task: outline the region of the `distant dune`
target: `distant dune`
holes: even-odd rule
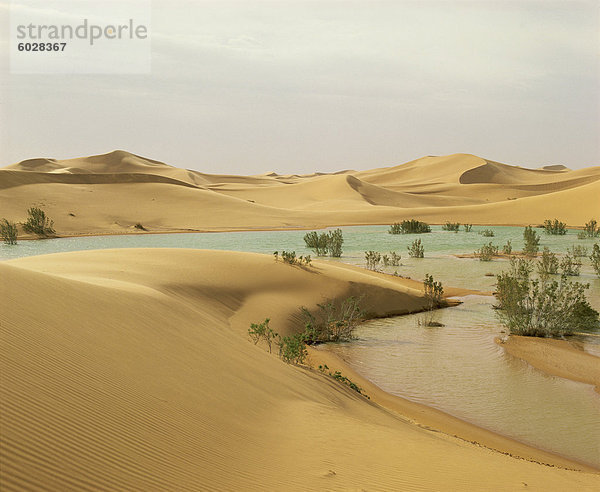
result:
[[[376,405],[376,389],[372,401],[318,372],[287,365],[260,345],[255,346],[246,337],[249,324],[271,317],[271,326],[285,335],[298,327],[298,306],[313,306],[326,296],[340,299],[363,292],[374,314],[383,315],[420,309],[425,302],[420,292],[401,279],[330,262],[315,262],[311,269],[292,267],[265,255],[174,249],[80,251],[0,262],[0,434],[0,490],[32,490],[434,490],[594,490],[600,481],[599,474],[546,466],[497,452],[476,443],[489,444],[489,434],[471,426],[468,436],[450,424],[452,419],[438,414],[434,429],[412,422],[429,423],[421,406],[409,414]],[[580,469],[579,465],[507,441],[492,444],[509,453]]]
[[[131,233],[136,222],[153,232],[279,228],[308,228],[338,225],[385,224],[408,218],[418,218],[435,224],[449,221],[478,224],[515,225],[540,224],[545,218],[558,218],[571,226],[581,226],[600,213],[600,166],[572,171],[558,164],[534,170],[498,163],[467,154],[422,158],[402,165],[365,171],[343,171],[327,174],[317,172],[309,175],[280,175],[273,172],[254,176],[214,175],[182,169],[122,151],[115,151],[108,154],[67,160],[31,159],[0,169],[0,200],[2,216],[17,222],[24,221],[28,206],[41,205],[54,220],[58,234]]]

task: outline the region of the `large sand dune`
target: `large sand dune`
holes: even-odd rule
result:
[[[407,218],[419,218],[434,223],[457,221],[477,224],[516,225],[538,224],[549,218],[558,218],[571,226],[580,226],[600,213],[600,166],[572,171],[557,165],[533,170],[498,163],[467,154],[422,158],[399,166],[362,171],[343,171],[331,174],[283,175],[272,173],[254,176],[212,175],[182,169],[122,151],[115,151],[108,154],[67,160],[31,159],[0,169],[0,216],[21,223],[26,217],[26,210],[33,205],[42,206],[53,220],[58,234],[130,233],[137,222],[151,231],[228,230],[262,228],[305,228],[337,225],[384,224]]]
[[[372,314],[384,315],[418,309],[424,304],[419,292],[400,279],[319,261],[310,269],[289,266],[266,256],[243,253],[148,249],[68,253],[1,262],[0,323],[0,414],[1,490],[13,490],[395,490],[598,490],[599,475],[546,466],[509,456],[414,424],[399,414],[376,405],[320,373],[284,364],[274,355],[248,341],[245,333],[249,323],[271,317],[272,326],[284,334],[294,329],[299,305],[310,306],[326,297],[340,298],[363,292]]]

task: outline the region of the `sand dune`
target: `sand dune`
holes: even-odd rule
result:
[[[600,166],[572,171],[557,165],[534,170],[498,163],[467,154],[437,157],[429,156],[402,165],[365,171],[342,171],[330,174],[280,175],[273,172],[255,176],[213,175],[183,169],[121,151],[102,155],[65,160],[31,159],[0,169],[0,199],[3,217],[18,222],[25,220],[27,208],[33,205],[42,206],[54,220],[58,234],[128,233],[138,221],[151,231],[227,230],[275,228],[310,228],[337,225],[384,224],[407,218],[419,218],[434,223],[442,223],[448,220],[478,224],[515,225],[539,224],[548,218],[558,218],[571,226],[581,226],[591,218],[600,214]]]
[[[271,317],[273,327],[285,334],[296,328],[298,305],[311,305],[327,297],[343,298],[349,294],[363,292],[372,312],[380,315],[417,309],[424,304],[419,292],[399,279],[319,261],[310,270],[289,266],[266,256],[242,253],[152,249],[81,252],[27,258],[1,263],[0,356],[2,490],[38,489],[65,490],[338,490],[511,490],[531,487],[543,490],[593,490],[600,482],[599,475],[550,467],[518,459],[413,424],[402,415],[380,407],[317,372],[286,365],[260,345],[255,347],[244,335],[249,323]]]

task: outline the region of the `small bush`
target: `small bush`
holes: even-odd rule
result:
[[[586,257],[588,253],[588,250],[584,246],[574,245],[567,251],[575,258],[579,258]]]
[[[427,301],[428,310],[430,311],[440,306],[444,290],[441,282],[435,282],[433,276],[426,273],[424,283],[424,294]]]
[[[431,232],[430,226],[424,222],[413,219],[409,220],[405,220],[400,223],[395,223],[390,226],[390,230],[388,232],[391,234],[404,234],[423,233],[427,233]]]
[[[586,237],[593,238],[600,236],[600,230],[597,225],[597,221],[595,219],[591,219],[588,223],[586,223],[584,227],[584,231],[586,235]]]
[[[390,251],[389,256],[387,255],[382,255],[382,259],[384,266],[399,266],[400,264],[401,255],[398,254],[394,251]]]
[[[555,254],[550,251],[548,247],[544,247],[542,255],[537,265],[537,269],[540,277],[544,277],[550,275],[558,274],[559,262]]]
[[[493,230],[489,229],[486,229],[482,231],[481,230],[480,234],[485,237],[494,237],[495,235]]]
[[[336,371],[333,373],[330,371],[328,371],[328,375],[340,382],[348,386],[352,389],[368,399],[370,399],[370,397],[364,393],[362,389],[348,378],[342,375],[341,371]],[[326,365],[319,365],[318,369],[323,373],[330,368]]]
[[[10,222],[5,217],[0,223],[0,234],[5,244],[10,245],[17,245],[17,237],[18,233],[17,226],[14,222]]]
[[[576,260],[568,251],[559,264],[564,276],[579,276],[580,274],[581,263]]]
[[[42,209],[35,207],[28,208],[28,218],[26,222],[22,224],[23,228],[26,232],[32,233],[41,236],[46,236],[54,234],[53,221],[48,218]]]
[[[305,325],[304,341],[309,344],[328,342],[348,341],[352,339],[354,330],[362,319],[363,312],[360,306],[360,300],[352,296],[341,302],[330,300],[322,304],[318,304],[319,310],[315,316],[303,306],[301,312]]]
[[[417,239],[413,241],[412,245],[407,247],[409,254],[410,257],[415,258],[424,258],[424,247],[422,244],[420,239]]]
[[[458,232],[460,227],[460,223],[456,223],[446,222],[442,227],[443,230],[448,231]]]
[[[471,232],[472,226],[472,224],[463,224],[464,230],[466,232]]]
[[[142,225],[142,224],[138,222],[139,223],[136,223],[134,227],[139,230],[146,231],[148,230]]]
[[[546,219],[543,226],[547,234],[556,235],[564,235],[567,233],[566,224],[561,222],[557,219],[552,220]]]
[[[484,245],[478,250],[473,254],[481,261],[491,261],[493,257],[498,255],[498,247],[489,242],[488,244]]]
[[[339,228],[333,231],[318,233],[314,231],[305,234],[304,239],[307,248],[311,249],[319,256],[325,256],[328,254],[332,257],[341,257],[342,253],[343,235],[342,230]]]
[[[523,236],[525,244],[523,252],[527,256],[531,257],[536,256],[539,248],[539,244],[540,238],[536,231],[533,230],[531,226],[527,226],[524,230]]]
[[[595,271],[598,276],[600,277],[600,247],[597,242],[593,247],[592,253],[590,257],[592,267]]]
[[[379,252],[373,251],[366,251],[365,254],[366,265],[367,269],[375,271],[378,269],[379,264],[381,260],[381,255]]]
[[[509,255],[512,253],[512,245],[511,240],[507,240],[507,242],[503,247],[502,249],[504,254]]]
[[[291,364],[303,364],[308,354],[304,340],[304,336],[301,334],[296,334],[291,336],[287,336],[279,339],[278,343],[279,347],[279,355],[284,362]]]
[[[583,231],[581,231],[577,233],[577,239],[587,239],[588,237],[587,233]]]
[[[270,328],[269,325],[270,319],[266,318],[264,322],[258,324],[252,323],[250,328],[248,329],[248,333],[250,337],[254,342],[255,346],[262,338],[267,343],[269,350],[270,354],[272,350],[272,346],[273,342],[279,338],[279,335]]]
[[[498,301],[497,314],[502,324],[508,328],[511,334],[546,337],[563,335],[586,329],[597,328],[600,324],[598,312],[591,308],[585,296],[585,290],[590,287],[577,282],[571,283],[564,274],[559,281],[546,279],[536,280],[531,278],[532,265],[531,260],[512,258],[509,270],[497,276],[497,287],[495,295]]]
[[[309,266],[312,260],[310,255],[297,257],[295,251],[286,251],[282,251],[280,256],[278,251],[276,251],[273,253],[275,261],[278,261],[279,259],[281,257],[284,262],[292,265],[297,265],[301,266],[304,265]]]

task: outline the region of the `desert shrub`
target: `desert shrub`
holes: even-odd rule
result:
[[[283,250],[280,256],[278,250],[273,253],[276,262],[280,257],[286,263],[293,265],[297,265],[301,266],[304,265],[309,266],[312,260],[310,255],[305,256],[296,256],[296,251],[287,251]]]
[[[53,221],[48,218],[42,209],[35,207],[28,208],[28,217],[25,223],[22,224],[25,231],[31,233],[41,236],[46,236],[54,234],[56,232],[53,228]]]
[[[270,319],[266,318],[264,322],[258,324],[252,323],[250,328],[248,329],[248,333],[250,337],[253,341],[255,345],[262,339],[267,343],[269,350],[270,354],[272,350],[272,345],[280,336],[271,328],[269,326]]]
[[[581,231],[577,233],[577,239],[587,239],[588,237],[587,233],[583,231]]]
[[[480,259],[480,261],[491,261],[494,256],[498,255],[498,247],[489,242],[489,243],[482,246],[479,250],[475,251],[474,255]]]
[[[524,230],[523,236],[525,245],[523,251],[526,256],[536,256],[539,248],[539,244],[540,238],[536,231],[533,230],[531,226],[527,226]]]
[[[566,224],[562,222],[557,219],[552,220],[546,219],[543,226],[547,234],[558,235],[564,235],[567,233]]]
[[[590,286],[571,282],[563,274],[558,281],[547,278],[535,279],[531,277],[532,266],[530,260],[513,258],[510,264],[510,269],[498,275],[495,295],[498,301],[496,313],[502,324],[509,329],[511,334],[546,337],[557,336],[600,326],[598,313],[589,304],[585,296],[585,290]]]
[[[341,257],[342,253],[343,235],[342,230],[338,228],[336,230],[320,233],[320,234],[314,231],[305,234],[304,239],[306,246],[314,251],[319,256],[325,256],[328,254],[332,257]]]
[[[284,362],[292,364],[303,364],[308,354],[304,340],[304,334],[294,334],[294,335],[281,338],[278,340],[279,350],[279,355]]]
[[[507,240],[507,242],[502,248],[503,253],[507,255],[510,255],[512,252],[512,245],[511,240]]]
[[[563,275],[568,276],[579,276],[580,274],[581,263],[568,252],[567,252],[563,258],[560,262],[560,268],[562,271]]]
[[[442,229],[446,231],[451,231],[458,232],[460,227],[460,223],[456,223],[446,222],[443,226],[442,224]]]
[[[399,266],[400,264],[401,255],[398,254],[394,251],[389,251],[389,256],[387,255],[382,255],[382,260],[384,264],[384,266]]]
[[[444,290],[441,282],[436,282],[432,275],[426,274],[424,282],[424,295],[427,301],[427,306],[430,311],[440,306]]]
[[[366,251],[365,254],[366,265],[367,269],[376,271],[381,260],[381,255],[379,252],[373,251]]]
[[[314,315],[304,307],[301,308],[301,314],[305,324],[304,340],[309,344],[328,342],[347,341],[352,339],[354,330],[363,318],[363,312],[360,306],[361,299],[350,297],[341,302],[330,300],[322,304],[318,304],[319,311]]]
[[[12,245],[17,244],[17,237],[18,233],[17,226],[14,222],[10,222],[5,217],[0,223],[0,235],[5,244]]]
[[[422,244],[420,239],[415,239],[411,245],[407,247],[409,254],[410,257],[415,258],[424,258],[424,247]]]
[[[344,377],[340,371],[336,371],[333,373],[330,371],[328,371],[328,375],[338,381],[348,386],[352,389],[368,399],[370,399],[370,397],[364,393],[362,388],[361,388],[345,376]],[[325,370],[329,370],[329,368],[326,364],[324,365],[319,365],[318,368],[321,372],[325,373]]]
[[[579,258],[586,257],[588,253],[588,250],[584,246],[574,245],[567,251],[575,258]]]
[[[489,229],[486,229],[482,231],[481,230],[480,234],[485,237],[494,237],[495,235],[493,230]]]
[[[304,240],[307,247],[308,248],[313,250],[317,256],[326,256],[328,251],[327,240],[327,234],[323,232],[320,235],[317,231],[313,231],[308,233],[304,235]]]
[[[464,230],[466,232],[471,232],[472,226],[472,224],[463,224]]]
[[[555,254],[550,251],[548,247],[544,247],[541,258],[537,264],[537,269],[540,277],[557,274],[559,266],[559,262]]]
[[[598,276],[600,276],[600,247],[597,242],[593,247],[592,253],[590,257],[592,267],[595,271]]]
[[[427,233],[431,232],[430,226],[424,222],[413,219],[409,220],[405,220],[400,223],[395,223],[390,226],[390,230],[388,232],[391,234],[402,234],[423,233]]]
[[[329,231],[327,234],[327,246],[329,253],[330,257],[341,257],[342,253],[343,235],[342,230],[339,228],[333,231]]]
[[[297,263],[296,252],[294,251],[287,251],[283,250],[281,255],[284,262],[293,265]]]
[[[586,235],[586,237],[592,238],[600,236],[600,228],[598,228],[596,219],[592,219],[587,223],[585,224],[584,228],[584,232]]]
[[[139,223],[136,223],[134,227],[139,230],[146,231],[148,230],[142,225],[142,224],[138,222]]]

